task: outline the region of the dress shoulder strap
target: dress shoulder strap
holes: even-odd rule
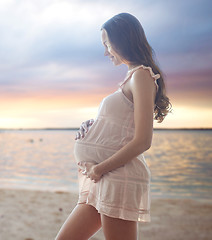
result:
[[[146,69],[150,72],[151,77],[153,78],[157,88],[157,91],[159,87],[157,83],[157,79],[161,78],[160,77],[160,74],[154,74],[151,67],[149,67],[142,65],[140,65],[128,71],[126,77],[123,82],[122,81],[119,85],[120,87],[124,85],[132,76],[135,71],[141,68]]]

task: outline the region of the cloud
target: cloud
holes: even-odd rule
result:
[[[34,96],[49,95],[54,96],[62,94],[60,93],[67,94],[80,93],[84,92],[85,93],[89,91],[92,95],[93,94],[108,92],[113,91],[113,89],[118,88],[118,83],[122,81],[124,77],[126,70],[126,66],[121,66],[117,68],[112,69],[111,64],[108,59],[104,65],[82,65],[74,66],[67,64],[52,63],[31,67],[24,67],[15,69],[9,73],[6,71],[2,72],[1,78],[2,78],[1,82],[0,95],[3,97],[9,96],[13,98],[18,97],[29,96],[27,97]],[[109,66],[111,69],[110,71],[108,70]]]
[[[122,11],[129,11],[136,15],[141,21],[147,34],[149,40],[158,55],[176,55],[180,54],[206,51],[211,46],[212,34],[210,22],[211,16],[207,7],[211,3],[208,1],[179,1],[175,2],[171,1],[135,1],[126,2],[120,6],[121,1],[46,1],[23,1],[2,1],[0,8],[1,20],[0,29],[1,33],[0,48],[0,52],[1,68],[8,64],[12,66],[33,65],[45,64],[47,62],[54,62],[69,63],[77,65],[81,63],[100,62],[102,51],[100,40],[100,34],[99,30],[103,22],[115,14]],[[178,65],[183,67],[183,64],[178,63]]]

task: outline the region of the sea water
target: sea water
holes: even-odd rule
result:
[[[77,176],[78,168],[74,160],[73,152],[76,130],[5,130],[0,132],[0,188],[31,189],[53,191],[78,191],[78,183]],[[151,192],[152,198],[181,198],[210,199],[212,192],[212,180],[211,176],[212,160],[212,130],[154,130],[152,145],[150,149],[144,153],[146,161],[151,171]]]

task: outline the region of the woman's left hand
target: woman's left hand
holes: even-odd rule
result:
[[[83,173],[82,174],[87,176],[89,178],[95,182],[97,182],[101,179],[102,175],[103,174],[97,173],[96,168],[97,164],[92,163],[88,162],[80,162],[77,164],[85,170],[81,172]]]

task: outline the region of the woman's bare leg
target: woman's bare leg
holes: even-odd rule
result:
[[[90,205],[86,204],[78,204],[74,209],[65,222],[61,228],[55,240],[86,240],[90,238],[101,226],[101,220],[100,215],[94,207]]]
[[[105,237],[106,240],[137,240],[137,222],[133,221],[129,221],[116,218],[109,217],[105,215],[101,214],[101,218],[102,226]]]

